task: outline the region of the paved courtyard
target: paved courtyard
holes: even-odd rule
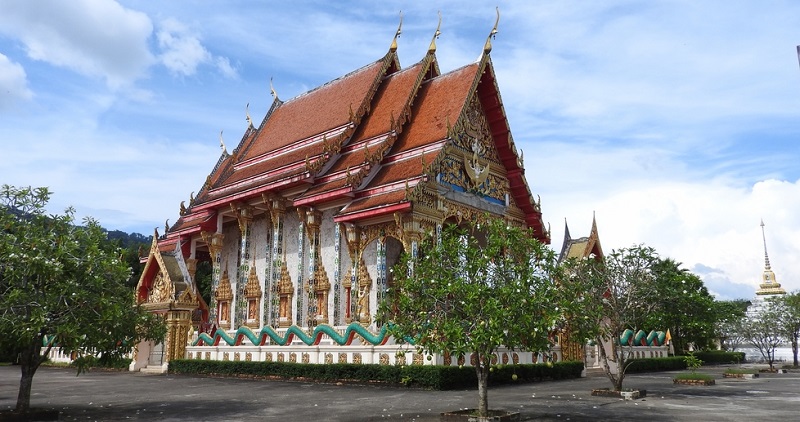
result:
[[[376,421],[381,420],[436,421],[440,412],[476,406],[477,390],[432,391],[380,386],[339,385],[296,382],[229,379],[166,375],[149,375],[125,372],[91,372],[76,377],[73,370],[44,367],[37,372],[33,385],[32,406],[61,410],[61,420],[102,421],[136,420],[177,421],[266,421],[270,420],[305,421]],[[664,421],[687,420],[718,421],[790,421],[800,419],[800,373],[768,374],[752,380],[722,379],[723,366],[700,370],[717,377],[717,385],[705,387],[672,385],[672,372],[628,375],[625,387],[647,389],[647,397],[633,401],[590,396],[590,389],[610,386],[605,377],[598,377],[489,388],[489,407],[520,411],[523,420],[548,421]],[[19,379],[19,366],[0,366],[0,409],[8,409],[15,404]]]

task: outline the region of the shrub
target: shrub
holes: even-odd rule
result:
[[[686,367],[690,369],[692,374],[695,374],[697,368],[702,367],[703,361],[696,356],[693,352],[691,352],[683,357],[686,364]]]
[[[684,373],[680,374],[676,374],[672,379],[683,380],[696,380],[707,381],[714,380],[713,376],[707,374],[697,373]]]
[[[326,382],[340,381],[347,382],[370,383],[374,382],[441,390],[464,388],[474,388],[477,384],[475,369],[471,367],[420,365],[401,366],[345,364],[308,364],[281,362],[264,362],[189,360],[182,359],[169,361],[169,372],[175,374],[189,374],[219,376],[231,376],[306,380]],[[553,364],[502,365],[495,366],[490,374],[489,383],[495,385],[516,382],[532,382],[580,377],[583,367],[583,362],[560,362]]]
[[[725,373],[732,374],[755,374],[759,373],[757,369],[732,368],[727,368],[725,372]]]
[[[745,352],[732,352],[718,351],[708,351],[696,352],[695,356],[700,359],[706,364],[737,364],[745,360]]]
[[[679,356],[674,356],[672,357],[637,359],[632,360],[631,363],[626,370],[626,373],[634,373],[651,372],[677,370],[684,369],[687,367],[684,358]]]

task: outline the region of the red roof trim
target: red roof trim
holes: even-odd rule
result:
[[[305,161],[299,161],[269,172],[261,173],[234,183],[217,188],[212,189],[210,192],[211,195],[225,194],[233,190],[237,190],[251,184],[266,180],[284,173],[306,167]],[[301,175],[308,175],[308,171],[301,173]]]
[[[367,210],[361,211],[351,214],[347,214],[334,217],[334,222],[348,222],[363,219],[410,210],[413,205],[409,202],[404,202],[388,206],[384,206]]]
[[[357,197],[360,198],[399,190],[405,188],[406,184],[411,189],[426,178],[425,174],[400,181],[399,181],[360,191]]]
[[[286,146],[234,164],[234,169],[239,170],[277,158],[288,153],[293,152],[298,149],[305,148],[321,142],[326,139],[331,139],[343,133],[348,129],[354,127],[353,122],[348,123],[314,136],[299,141]]]
[[[293,204],[296,207],[312,204],[318,202],[322,202],[328,200],[337,199],[343,197],[348,196],[352,197],[352,186],[347,186],[342,188],[330,191],[328,191],[315,195],[299,199],[294,201]]]

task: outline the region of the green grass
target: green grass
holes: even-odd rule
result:
[[[716,379],[712,376],[707,374],[697,373],[682,373],[674,376],[674,379],[681,380],[691,380],[710,381]]]
[[[759,370],[755,369],[754,369],[732,368],[727,368],[729,369],[726,369],[725,373],[730,374],[757,374]]]

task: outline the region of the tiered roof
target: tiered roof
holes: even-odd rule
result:
[[[565,221],[565,233],[561,251],[559,255],[559,261],[565,261],[571,259],[581,259],[593,256],[597,259],[602,259],[604,255],[601,247],[595,218],[593,217],[592,225],[589,236],[573,239],[571,236],[567,223]]]
[[[197,196],[182,213],[178,222],[169,229],[168,238],[215,229],[214,210],[226,211],[231,203],[257,201],[267,195],[275,194],[291,201],[291,205],[324,208],[341,207],[334,220],[353,222],[414,210],[414,200],[408,196],[419,183],[432,181],[436,175],[431,163],[439,161],[452,143],[452,127],[464,116],[469,105],[478,101],[485,115],[498,158],[508,180],[510,201],[522,211],[526,223],[545,241],[549,241],[538,206],[533,200],[524,175],[524,170],[513,143],[489,56],[490,44],[478,61],[440,76],[433,43],[422,61],[401,70],[394,45],[384,57],[342,77],[285,102],[275,97],[272,106],[258,127],[250,126],[231,155],[224,153]]]

